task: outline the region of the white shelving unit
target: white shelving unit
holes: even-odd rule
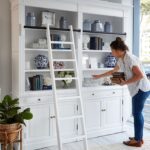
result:
[[[97,38],[98,37],[102,39],[102,49],[92,49],[90,46],[91,43],[89,41],[88,45],[88,49],[85,50],[81,50],[80,54],[81,59],[86,59],[83,57],[87,57],[86,62],[87,64],[84,63],[83,61],[84,65],[81,70],[83,71],[81,71],[83,86],[84,84],[84,78],[88,78],[91,80],[93,74],[98,74],[114,69],[112,68],[106,67],[105,62],[106,57],[111,53],[110,47],[108,47],[109,44],[118,36],[123,37],[121,38],[126,39],[126,33],[124,29],[124,18],[116,15],[116,16],[105,14],[105,12],[103,12],[100,14],[95,11],[91,12],[91,13],[87,11],[88,12],[84,12],[80,18],[82,18],[82,24],[80,24],[80,26],[82,29],[82,44],[84,40],[84,35],[88,36],[89,38],[93,37]],[[92,24],[95,20],[99,20],[104,24],[106,21],[111,22],[112,26],[112,32],[99,32],[84,30],[83,26],[83,22],[86,20],[88,20],[88,22],[91,22],[91,27],[92,25]],[[95,59],[96,62],[97,60],[97,67],[92,68],[91,65],[92,62],[88,61],[90,58]],[[104,49],[105,44],[107,44],[107,45],[108,49]],[[98,62],[100,64],[102,64],[102,66],[98,66]],[[105,81],[101,81],[102,84]],[[84,66],[86,65],[87,67],[85,68]],[[81,48],[82,49],[82,45]],[[103,80],[102,78],[101,80]],[[94,80],[93,82],[95,82]]]
[[[49,10],[56,13],[56,26],[51,28],[52,34],[62,34],[67,36],[68,29],[59,29],[59,20],[62,15],[68,20],[68,24],[73,25],[75,36],[76,47],[78,59],[78,67],[80,74],[81,82],[82,84],[85,78],[91,78],[92,75],[108,71],[113,68],[108,68],[104,67],[100,68],[85,68],[82,63],[84,55],[97,58],[99,63],[103,63],[107,55],[111,52],[109,48],[100,50],[83,50],[82,44],[83,42],[83,35],[102,37],[104,42],[110,42],[116,38],[116,36],[126,37],[126,39],[131,49],[132,41],[132,26],[131,22],[132,18],[132,6],[127,6],[120,3],[115,3],[103,2],[98,0],[94,0],[95,4],[89,0],[86,1],[82,0],[78,4],[77,1],[64,0],[60,1],[48,0],[40,1],[42,0],[11,0],[12,26],[12,93],[14,97],[20,97],[20,104],[23,108],[30,107],[34,117],[31,121],[27,122],[27,126],[24,130],[23,136],[24,140],[23,146],[24,150],[33,150],[38,149],[56,144],[55,117],[53,106],[53,99],[52,90],[31,90],[26,79],[37,75],[41,75],[45,78],[51,78],[48,72],[48,68],[41,69],[37,69],[34,62],[35,57],[39,55],[48,56],[48,49],[44,48],[33,48],[32,44],[40,39],[45,39],[46,32],[45,27],[41,27],[41,12]],[[88,137],[95,137],[124,131],[125,126],[126,110],[124,98],[125,97],[129,98],[125,91],[126,88],[118,86],[103,86],[100,84],[97,86],[93,86],[82,87],[82,91],[85,110],[85,120],[88,133]],[[114,28],[112,33],[83,31],[83,23],[84,19],[90,19],[92,24],[94,20],[100,19],[103,23],[106,21],[111,21]],[[64,68],[55,69],[55,73],[62,71],[68,71],[72,72],[73,64],[70,60],[72,58],[68,44],[66,42],[63,49],[56,48],[53,52],[56,61],[62,61],[67,58],[68,60],[64,62]],[[66,122],[60,125],[63,130],[63,137],[73,137],[81,134],[82,133],[80,121],[77,119],[73,119],[70,121],[64,121]],[[60,114],[64,117],[68,115],[80,115],[80,109],[77,101],[64,100],[60,100],[60,104],[61,110]],[[58,78],[57,84],[59,91],[58,93],[60,97],[69,96],[74,96],[78,93],[74,88],[76,84],[74,76],[73,81],[68,89],[63,88],[61,80],[71,79],[69,78],[63,78]],[[34,12],[37,19],[37,25],[34,27],[26,26],[25,19],[27,12]],[[25,65],[28,61],[30,65],[29,68]],[[74,139],[66,142],[72,142],[78,139]],[[95,81],[99,84],[103,82]],[[61,40],[59,44],[63,44]],[[65,40],[69,42],[69,39]]]

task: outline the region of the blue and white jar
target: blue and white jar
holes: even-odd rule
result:
[[[45,69],[49,67],[49,62],[47,57],[43,55],[40,55],[36,56],[34,60],[36,68],[39,69]]]
[[[111,52],[110,55],[108,55],[105,59],[105,67],[111,68],[115,67],[115,66],[117,62],[116,58],[113,56],[112,56]]]

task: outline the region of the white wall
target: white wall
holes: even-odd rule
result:
[[[10,94],[11,90],[11,34],[10,11],[10,5],[9,0],[0,0],[0,87],[2,90],[2,97],[6,94]]]

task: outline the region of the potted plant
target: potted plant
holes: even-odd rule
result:
[[[12,132],[18,129],[21,125],[22,124],[26,125],[24,120],[28,120],[32,119],[33,116],[31,112],[30,113],[30,108],[26,108],[25,110],[21,110],[21,107],[19,107],[19,99],[12,99],[12,97],[8,95],[6,95],[0,103],[0,132],[4,132],[6,131],[12,133],[8,135],[8,141],[12,141],[18,137],[18,133]],[[4,141],[5,136],[2,134],[0,134],[0,141]]]
[[[74,76],[74,73],[70,71],[58,71],[58,77],[60,77],[60,78],[69,78],[65,80],[62,80],[63,83],[63,88],[68,88],[69,86],[72,83],[73,80],[71,78]],[[70,78],[70,79],[69,79]]]

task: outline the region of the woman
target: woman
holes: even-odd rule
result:
[[[144,105],[145,102],[150,93],[150,83],[145,74],[142,66],[138,58],[135,56],[128,53],[128,47],[120,37],[117,37],[115,41],[113,41],[110,45],[112,51],[112,55],[119,59],[114,69],[105,73],[97,75],[93,75],[94,80],[95,79],[98,79],[103,77],[111,75],[115,72],[120,71],[125,73],[126,80],[121,80],[120,86],[121,85],[128,85],[128,87],[130,94],[132,98],[132,112],[134,119],[134,137],[129,137],[129,141],[124,141],[123,143],[126,145],[130,146],[141,147],[144,142],[143,139],[143,135],[144,119],[142,113],[142,112]]]

